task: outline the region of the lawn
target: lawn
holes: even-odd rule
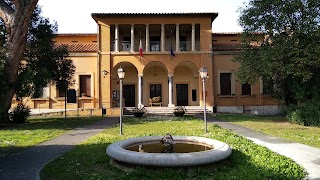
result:
[[[208,133],[204,135],[203,121],[189,116],[181,118],[159,116],[157,117],[137,118],[129,117],[125,117],[123,129],[124,135],[120,136],[118,126],[108,129],[84,142],[62,156],[51,162],[41,171],[40,175],[42,180],[61,179],[155,179],[252,179],[303,179],[306,175],[303,168],[290,159],[275,153],[264,147],[254,144],[253,142],[215,125],[208,125]],[[174,135],[186,135],[207,137],[225,142],[234,150],[227,161],[222,164],[209,168],[199,167],[191,171],[185,168],[176,169],[170,168],[159,170],[147,170],[142,167],[130,172],[126,172],[109,164],[110,159],[105,152],[107,146],[114,142],[124,139],[136,137],[158,135],[162,136],[167,133]]]
[[[0,127],[0,157],[9,154],[16,152],[30,146],[33,146],[37,144],[54,138],[62,134],[71,129],[87,125],[92,123],[102,118],[100,117],[92,117],[88,118],[88,117],[73,118],[69,117],[67,119],[61,118],[32,118],[32,117],[27,120],[27,123],[19,124],[8,124],[4,126]]]
[[[252,129],[268,134],[283,138],[289,140],[297,142],[315,147],[320,148],[320,127],[310,127],[294,124],[289,122],[285,117],[281,116],[263,116],[241,115],[217,115],[216,118],[230,122]]]

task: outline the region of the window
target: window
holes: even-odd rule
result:
[[[41,98],[48,98],[49,96],[49,87],[45,87],[44,89],[43,87],[42,94],[38,97]]]
[[[247,83],[243,84],[242,85],[242,95],[251,95],[251,85]]]
[[[156,97],[160,96],[161,98],[161,93],[162,95],[161,90],[161,84],[150,84],[150,98]]]
[[[273,85],[272,81],[269,80],[269,81],[262,78],[260,80],[260,93],[266,95],[267,95],[271,94]]]
[[[187,49],[187,37],[185,36],[180,36],[180,51],[186,51]]]
[[[197,101],[196,93],[196,89],[192,89],[192,101]]]
[[[57,89],[58,97],[65,97],[66,93],[65,95],[65,91],[62,91]]]
[[[122,48],[123,51],[130,51],[131,49],[131,38],[129,37],[123,37]]]
[[[220,94],[223,95],[231,95],[231,73],[220,73]]]
[[[80,95],[82,96],[86,96],[90,97],[91,95],[91,75],[81,75],[79,76],[80,84]]]
[[[162,39],[159,37],[150,37],[150,51],[160,51],[161,44],[160,40]]]

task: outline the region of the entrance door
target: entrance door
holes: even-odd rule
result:
[[[135,85],[123,85],[123,97],[125,100],[125,107],[133,107],[137,106],[135,104]]]
[[[188,106],[188,84],[176,84],[176,90],[177,102],[177,106]]]

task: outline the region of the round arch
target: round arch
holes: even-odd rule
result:
[[[173,90],[173,98],[176,106],[199,106],[199,93],[198,93],[200,89],[199,86],[199,75],[197,66],[192,62],[188,61],[182,61],[175,66],[173,76],[174,81]]]
[[[190,70],[192,73],[194,77],[198,77],[199,75],[198,71],[199,71],[198,67],[192,62],[188,61],[183,61],[179,63],[175,66],[174,71],[174,72],[178,69],[176,68],[184,67]]]
[[[117,71],[121,66],[125,72],[125,76],[123,80],[123,95],[124,107],[133,107],[137,106],[137,100],[138,102],[137,95],[138,75],[138,71],[134,64],[131,63],[126,61],[122,61],[122,62],[115,64],[113,68],[112,67],[111,80],[111,86],[112,92],[111,96],[112,100],[112,107],[118,107],[120,102],[119,100],[120,92],[119,80],[118,76]]]

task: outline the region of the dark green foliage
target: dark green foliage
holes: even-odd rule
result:
[[[24,123],[26,120],[30,115],[30,108],[21,102],[17,104],[17,105],[13,110],[13,111],[9,113],[9,117],[12,122],[15,123]]]
[[[69,85],[73,84],[73,76],[75,71],[75,67],[72,61],[66,58],[68,57],[68,52],[66,47],[55,47],[53,40],[57,31],[57,25],[50,24],[49,19],[40,16],[41,11],[40,8],[36,8],[33,14],[32,19],[30,23],[29,32],[27,42],[27,47],[25,53],[25,61],[21,62],[20,70],[18,78],[18,82],[16,88],[16,94],[18,99],[25,97],[32,97],[36,98],[41,96],[43,88],[47,86],[51,81],[55,82],[58,89],[62,91],[65,91]]]
[[[306,126],[320,126],[320,100],[314,100],[316,99],[294,106],[289,106],[285,109],[287,116],[287,117],[291,122]]]
[[[320,24],[320,3],[317,1],[305,0],[307,1],[295,0],[290,1],[254,0],[250,0],[249,5],[245,8],[241,10],[240,23],[244,29],[243,47],[244,51],[234,60],[242,64],[237,75],[241,82],[246,82],[255,83],[261,76],[266,84],[267,93],[273,96],[286,104],[295,104],[313,99],[320,93],[320,32],[319,28]]]

